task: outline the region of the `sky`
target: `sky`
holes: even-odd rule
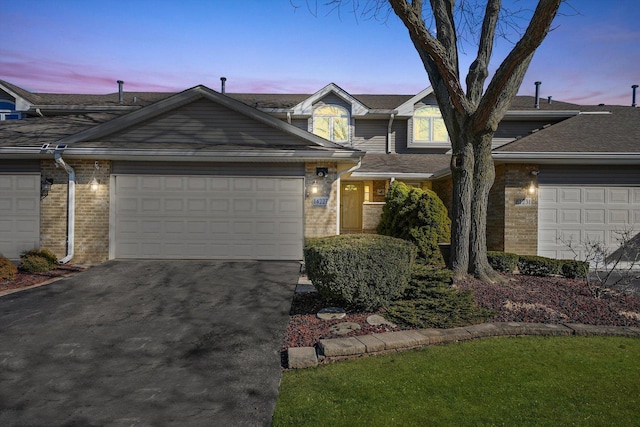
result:
[[[0,13],[2,41],[0,45],[0,78],[34,92],[103,94],[117,92],[117,80],[123,80],[125,91],[179,91],[201,84],[220,91],[220,76],[226,76],[226,92],[291,93],[313,94],[332,81],[351,94],[368,93],[415,94],[430,85],[426,72],[400,20],[393,14],[386,19],[370,19],[345,7],[337,11],[325,6],[325,0],[0,0]],[[519,91],[519,95],[534,95],[536,81],[541,81],[540,97],[582,104],[608,104],[631,105],[632,84],[640,84],[640,0],[569,0],[563,4],[548,36],[536,53]],[[498,39],[490,69],[495,70],[512,45],[510,40]],[[477,49],[471,44],[463,45],[460,60],[461,73],[464,77]],[[532,0],[503,0],[520,8],[533,8],[536,2]]]

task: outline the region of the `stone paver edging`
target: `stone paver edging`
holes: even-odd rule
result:
[[[318,364],[361,356],[381,354],[412,349],[432,345],[489,337],[524,336],[544,335],[549,336],[567,336],[576,335],[583,336],[594,335],[635,337],[640,338],[640,327],[601,326],[569,323],[563,324],[528,323],[524,322],[494,322],[447,329],[430,329],[408,330],[342,338],[324,339],[319,340],[317,347],[297,347],[288,349],[288,367],[294,369],[312,367]]]

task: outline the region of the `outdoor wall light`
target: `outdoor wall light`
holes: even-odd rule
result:
[[[308,187],[307,196],[308,197],[311,195],[315,196],[316,195],[319,193],[319,186],[316,180],[314,180],[312,184]]]
[[[90,187],[91,191],[97,191],[99,188],[99,183],[96,177],[96,171],[99,170],[99,166],[98,161],[95,161],[94,166],[94,168],[92,178],[90,182]]]
[[[41,181],[41,187],[40,192],[41,200],[45,198],[48,194],[52,187],[53,182],[54,182],[52,178],[43,178]]]
[[[528,196],[529,195],[534,195],[536,192],[536,187],[533,181],[532,181],[527,189]]]

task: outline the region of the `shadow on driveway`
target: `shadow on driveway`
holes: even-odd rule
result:
[[[139,261],[111,261],[50,285],[0,297],[0,425],[105,425],[122,426],[169,425],[192,426],[230,425],[269,425],[274,410],[281,373],[280,352],[299,268],[299,262]]]

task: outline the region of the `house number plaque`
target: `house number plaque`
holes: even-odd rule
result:
[[[329,197],[314,197],[312,200],[312,206],[315,206],[326,207],[329,199]]]

